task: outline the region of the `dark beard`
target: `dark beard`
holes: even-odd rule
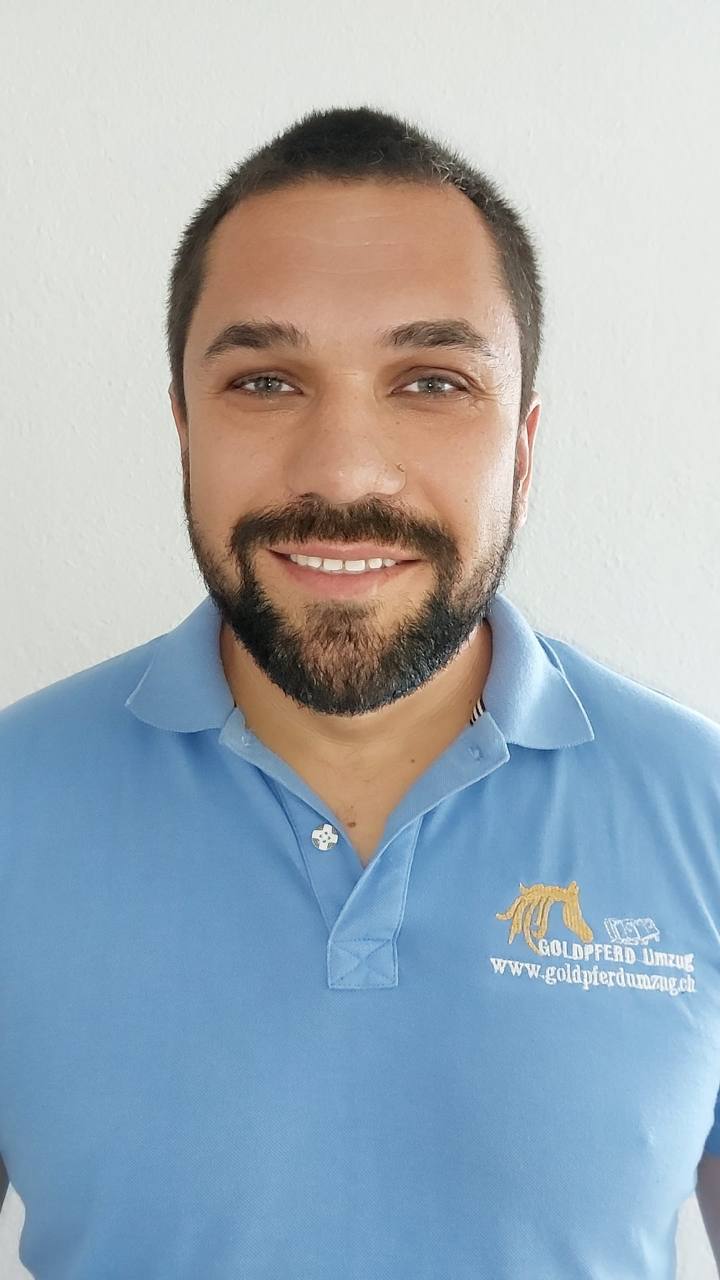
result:
[[[326,513],[312,503],[283,516],[253,516],[236,525],[228,541],[229,557],[240,566],[240,584],[229,587],[220,561],[204,547],[191,512],[187,453],[183,453],[183,488],[186,525],[197,566],[225,624],[268,678],[298,704],[322,714],[352,716],[376,710],[414,692],[449,664],[483,621],[504,578],[513,549],[519,503],[519,484],[515,482],[511,512],[505,536],[475,568],[470,580],[460,587],[462,568],[453,542],[442,532],[402,528],[402,516],[368,502],[350,512]],[[291,624],[269,598],[253,569],[253,549],[279,542],[301,543],[311,541],[368,541],[417,548],[436,575],[436,584],[415,614],[396,622],[383,637],[369,614],[373,604],[324,599],[307,603],[303,629]]]

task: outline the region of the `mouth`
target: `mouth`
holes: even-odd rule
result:
[[[280,569],[286,579],[313,594],[322,597],[338,597],[375,596],[389,585],[412,572],[423,561],[415,560],[402,560],[393,565],[352,571],[343,569],[322,569],[296,563],[286,554],[266,549],[266,553]]]

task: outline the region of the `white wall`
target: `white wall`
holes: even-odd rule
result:
[[[149,638],[179,621],[204,594],[184,536],[177,439],[169,408],[162,324],[169,259],[182,226],[211,187],[246,151],[313,106],[371,104],[407,115],[459,148],[500,182],[537,234],[548,293],[548,327],[538,386],[543,397],[532,507],[506,588],[538,628],[578,644],[596,658],[720,720],[718,547],[720,543],[718,382],[720,238],[717,231],[720,11],[717,0],[524,0],[362,1],[222,0],[205,6],[158,0],[149,5],[88,0],[3,0],[0,26],[6,61],[0,81],[0,118],[5,189],[1,266],[2,487],[0,505],[5,614],[0,705]],[[679,1275],[704,1280],[715,1274],[694,1202],[683,1211],[679,1242]],[[22,1205],[12,1194],[0,1219],[0,1274],[14,1280]]]

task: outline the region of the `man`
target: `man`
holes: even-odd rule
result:
[[[711,1237],[720,1221],[720,1127],[713,1114],[720,1081],[720,725],[533,629],[499,588],[527,510],[541,402],[533,388],[543,324],[536,252],[516,213],[486,178],[405,121],[364,108],[312,113],[233,172],[187,227],[174,261],[168,305],[171,407],[180,443],[187,528],[207,597],[172,631],[24,698],[0,715],[4,805],[0,911],[0,1148],[26,1210],[20,1257],[37,1280],[293,1278],[428,1280],[672,1276],[677,1212],[697,1180]]]

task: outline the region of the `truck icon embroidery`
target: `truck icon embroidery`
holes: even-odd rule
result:
[[[645,944],[652,940],[659,941],[660,937],[659,931],[652,918],[605,918],[604,922],[606,930],[613,941],[637,945]]]

